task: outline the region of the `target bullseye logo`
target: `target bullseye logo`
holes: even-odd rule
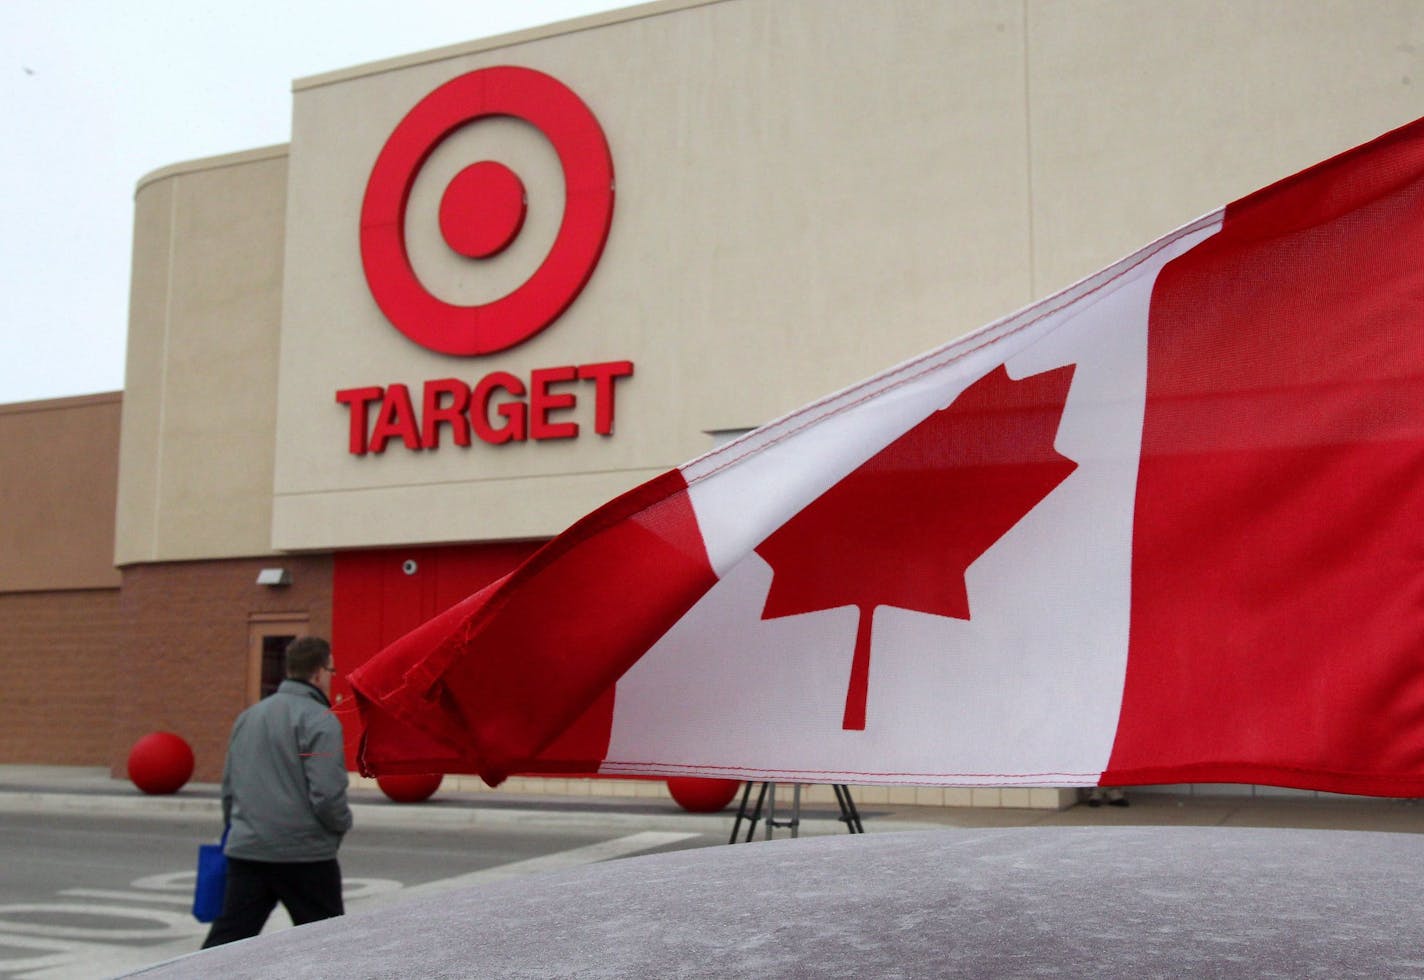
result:
[[[515,173],[503,165],[493,161],[481,161],[464,169],[451,181],[442,197],[439,213],[439,222],[443,238],[452,250],[469,258],[478,259],[490,257],[506,249],[521,229],[527,209],[527,198],[523,184]]]
[[[365,277],[377,305],[394,326],[415,343],[443,354],[466,356],[494,353],[522,343],[557,319],[585,286],[601,255],[610,227],[614,197],[612,160],[607,141],[597,119],[574,92],[553,77],[527,68],[503,66],[482,69],[457,77],[429,93],[399,123],[380,152],[368,181],[361,211],[360,246]],[[455,305],[433,295],[421,283],[411,263],[405,239],[406,212],[412,188],[424,163],[441,142],[465,125],[494,116],[514,117],[536,127],[555,148],[566,186],[563,217],[551,248],[539,267],[509,294],[485,304]],[[486,260],[504,251],[522,231],[528,198],[521,178],[502,163],[484,159],[464,168],[449,182],[440,200],[438,219],[441,236],[450,250],[472,261]]]

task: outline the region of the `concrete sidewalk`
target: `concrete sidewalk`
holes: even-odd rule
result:
[[[1063,810],[925,806],[902,804],[858,804],[868,832],[936,827],[1125,826],[1216,826],[1327,829],[1424,833],[1424,804],[1417,800],[1381,799],[1348,796],[1252,794],[1245,788],[1220,795],[1204,795],[1199,787],[1192,792],[1134,791],[1129,808],[1073,806]],[[717,814],[687,813],[668,798],[589,795],[546,795],[441,789],[433,798],[421,804],[396,804],[372,787],[354,784],[349,797],[359,826],[490,826],[507,823],[554,827],[598,821],[617,829],[681,829],[713,834],[729,834],[737,803]],[[191,783],[172,796],[150,796],[101,767],[0,765],[0,812],[46,812],[97,815],[189,818],[207,815],[219,819],[219,790],[217,784]],[[801,832],[807,835],[844,832],[834,804],[803,802]],[[789,816],[790,790],[784,786],[777,796],[777,819]]]

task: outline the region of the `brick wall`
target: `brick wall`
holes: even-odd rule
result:
[[[133,565],[123,572],[122,609],[125,626],[121,652],[122,669],[116,683],[112,730],[106,760],[117,777],[125,774],[128,751],[136,739],[149,732],[165,728],[183,736],[193,748],[196,759],[195,781],[214,781],[220,778],[227,738],[234,718],[246,706],[250,616],[262,613],[307,613],[311,634],[331,636],[332,563],[330,556],[284,557],[274,558]],[[290,570],[292,585],[273,589],[255,584],[259,569],[276,566]]]
[[[110,738],[116,674],[116,651],[121,631],[120,594],[117,589],[0,594],[0,664],[6,675],[0,690],[0,763],[102,765],[110,761]]]

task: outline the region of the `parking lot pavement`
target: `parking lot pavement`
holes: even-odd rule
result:
[[[0,812],[0,917],[0,978],[7,980],[65,980],[115,975],[196,951],[208,928],[191,917],[196,846],[212,839],[218,826],[214,815]],[[630,856],[717,845],[724,840],[695,831],[643,830],[626,833],[595,821],[579,826],[552,827],[507,823],[492,826],[420,827],[355,827],[341,850],[346,908],[352,914],[526,876],[540,876]],[[283,911],[275,911],[265,933],[281,932],[292,927]]]
[[[194,845],[215,834],[221,817],[217,785],[190,784],[172,796],[147,796],[102,768],[0,766],[0,826],[11,850],[30,862],[25,873],[13,859],[0,894],[0,978],[47,980],[110,975],[186,953],[196,947],[206,929],[189,916]],[[684,813],[671,799],[444,791],[422,804],[395,804],[373,789],[357,786],[351,792],[358,829],[342,852],[352,912],[520,876],[555,872],[629,855],[719,845],[728,841],[735,807],[713,814]],[[1129,808],[1072,806],[1062,810],[881,805],[860,806],[869,833],[942,827],[972,828],[1125,827],[1163,826],[1424,832],[1424,804],[1415,801],[1227,789],[1217,793],[1132,791]],[[845,834],[834,804],[803,806],[799,831],[804,837]],[[43,836],[35,827],[60,837],[68,827],[75,843],[41,853],[31,841]],[[131,862],[80,858],[87,842],[95,840]],[[171,853],[144,854],[142,842],[173,836],[182,841]],[[171,833],[131,830],[137,824],[175,828]],[[269,929],[287,928],[284,915],[277,913]],[[783,797],[777,816],[789,817]]]

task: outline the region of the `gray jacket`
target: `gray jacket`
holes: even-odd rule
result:
[[[224,768],[222,798],[224,820],[231,828],[224,853],[233,858],[281,863],[321,861],[335,857],[344,833],[353,825],[347,799],[348,778],[344,763],[342,730],[321,690],[306,682],[286,679],[275,693],[244,711],[234,723]]]

